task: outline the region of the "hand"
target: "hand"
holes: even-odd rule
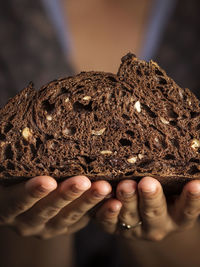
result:
[[[163,193],[161,185],[157,180],[150,177],[144,177],[138,184],[134,181],[130,180],[125,180],[120,182],[117,187],[116,192],[117,199],[110,199],[101,207],[97,213],[97,217],[98,221],[104,229],[106,231],[110,233],[116,233],[128,238],[137,238],[154,241],[160,241],[173,232],[183,231],[193,227],[197,220],[200,213],[200,181],[196,180],[186,184],[180,196],[175,196],[172,203],[167,203],[166,199]],[[125,223],[126,225],[135,226],[127,230],[119,226],[119,222]],[[107,212],[110,210],[116,211],[112,213]],[[142,224],[138,224],[138,222],[142,222]]]
[[[86,226],[89,221],[88,211],[98,203],[103,200],[105,196],[111,192],[111,187],[106,181],[98,181],[91,184],[90,180],[86,177],[82,176],[78,176],[70,178],[62,182],[58,186],[56,181],[52,177],[44,176],[38,176],[25,183],[21,183],[17,185],[6,187],[0,186],[0,225],[5,226],[9,226],[18,232],[21,236],[34,236],[45,239],[53,237],[65,233],[69,234],[79,230],[85,226]]]

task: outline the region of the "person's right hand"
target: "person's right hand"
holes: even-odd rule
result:
[[[46,176],[38,176],[26,182],[6,187],[0,185],[0,226],[9,226],[18,232],[21,236],[35,236],[44,239],[50,238],[64,233],[69,234],[79,230],[85,226],[86,226],[89,221],[88,211],[105,198],[112,190],[110,184],[105,181],[99,181],[92,183],[86,176],[75,176],[64,181],[57,185],[57,182],[52,177]]]

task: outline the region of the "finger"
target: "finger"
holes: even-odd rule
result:
[[[119,216],[119,220],[124,223],[131,225],[134,225],[140,220],[138,210],[137,184],[135,181],[131,180],[124,180],[119,183],[116,190],[117,199],[118,199],[121,201],[122,205]]]
[[[140,213],[142,221],[143,228],[145,232],[150,234],[154,232],[156,229],[157,233],[159,229],[161,235],[163,233],[161,232],[166,232],[169,227],[171,227],[171,222],[168,215],[167,209],[167,205],[165,197],[162,188],[160,184],[156,179],[149,177],[145,177],[140,181],[138,185],[138,189],[140,200],[139,207],[140,205]]]
[[[103,205],[98,211],[96,215],[96,220],[103,230],[110,234],[115,232],[117,228],[118,221],[118,217],[122,204],[119,200],[115,199],[108,199],[110,200],[106,201]]]
[[[30,208],[37,202],[48,194],[52,191],[57,187],[57,183],[56,182],[52,177],[44,176],[39,176],[29,180],[29,181],[25,183],[21,183],[17,185],[4,188],[4,187],[1,188],[0,201],[1,205],[0,208],[0,212],[2,220],[11,220],[17,216]]]
[[[185,228],[189,228],[193,226],[197,219],[200,213],[200,181],[195,180],[197,181],[192,181],[185,185],[185,186],[182,193],[176,202],[174,211],[173,212],[173,216],[178,225],[183,227]]]
[[[49,227],[57,228],[61,228],[67,225],[67,226],[71,226],[75,223],[79,221],[87,212],[101,201],[110,193],[112,189],[109,183],[105,181],[98,181],[93,183],[90,189],[72,203],[61,210],[58,215],[53,218],[47,225]]]
[[[90,180],[87,177],[83,176],[77,176],[70,178],[60,184],[56,190],[50,194],[45,198],[39,202],[27,212],[26,213],[21,215],[18,219],[25,222],[30,225],[28,226],[33,226],[43,224],[56,215],[62,208],[70,203],[79,197],[87,190],[90,188],[91,184]]]

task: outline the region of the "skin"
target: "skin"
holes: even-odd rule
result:
[[[116,198],[110,197],[112,189],[109,183],[105,181],[98,181],[91,184],[90,180],[84,176],[79,176],[73,177],[59,184],[52,177],[44,176],[38,176],[24,183],[8,187],[0,187],[0,225],[9,226],[16,231],[22,236],[34,236],[43,239],[47,239],[62,234],[70,234],[75,232],[86,226],[90,220],[88,211],[103,200],[107,199],[96,212],[95,220],[106,232],[123,236],[130,239],[138,238],[147,240],[156,241],[161,240],[173,232],[183,231],[193,227],[196,222],[200,212],[200,181],[190,181],[184,188],[181,195],[175,198],[173,202],[167,203],[160,184],[158,181],[150,177],[144,177],[138,184],[131,180],[124,180],[119,183],[116,190]],[[119,222],[123,222],[132,226],[136,225],[141,220],[142,224],[125,231],[119,226]]]

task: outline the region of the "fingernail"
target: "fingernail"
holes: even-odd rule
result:
[[[141,188],[142,193],[147,194],[151,194],[155,193],[157,188],[156,184],[152,183],[147,185],[146,185]]]
[[[108,208],[108,212],[111,213],[115,213],[119,211],[120,210],[120,206],[118,205],[111,207]]]
[[[132,190],[128,192],[122,191],[119,192],[122,197],[124,198],[128,198],[132,197],[135,193],[135,190]]]

